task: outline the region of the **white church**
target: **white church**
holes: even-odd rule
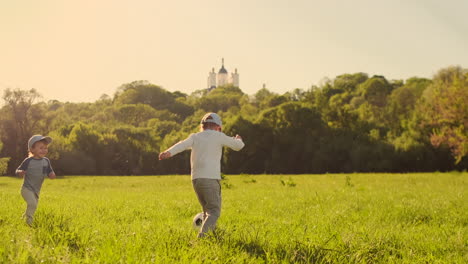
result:
[[[208,79],[208,90],[211,90],[217,87],[222,86],[227,84],[231,84],[236,87],[239,87],[239,75],[236,68],[235,72],[230,75],[229,77],[228,72],[224,67],[224,57],[222,60],[222,66],[218,72],[219,73],[215,73],[215,69],[213,67],[211,72],[209,72]]]

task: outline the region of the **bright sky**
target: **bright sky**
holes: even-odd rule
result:
[[[139,80],[147,80],[170,91],[178,90],[189,94],[195,90],[206,88],[208,72],[214,67],[217,72],[221,65],[221,58],[225,58],[225,67],[231,73],[237,67],[240,77],[240,87],[245,93],[253,94],[265,84],[271,91],[282,93],[298,88],[308,89],[326,77],[332,78],[340,74],[360,72],[383,75],[389,79],[404,79],[414,76],[431,78],[438,69],[452,65],[468,66],[468,1],[464,0],[283,0],[238,0],[234,1],[212,0],[131,0],[16,0],[0,2],[0,89],[11,88],[36,89],[47,99],[78,102],[93,102],[103,94],[112,95],[121,84]]]

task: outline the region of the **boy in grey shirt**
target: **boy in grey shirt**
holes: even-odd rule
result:
[[[34,135],[29,139],[28,143],[29,157],[23,161],[16,171],[16,174],[20,177],[24,178],[24,180],[21,191],[22,196],[28,205],[23,216],[26,217],[26,223],[31,226],[32,225],[39,198],[40,191],[44,180],[47,176],[52,179],[57,178],[51,166],[50,160],[45,157],[48,152],[48,144],[52,142],[51,137],[39,135]]]

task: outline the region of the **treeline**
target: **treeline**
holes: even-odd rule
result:
[[[15,169],[27,155],[27,139],[34,134],[50,135],[54,140],[48,151],[56,172],[60,175],[130,175],[189,174],[189,151],[163,162],[158,161],[157,154],[192,133],[199,131],[199,121],[206,112],[216,112],[223,117],[225,134],[240,134],[247,146],[240,152],[225,150],[222,161],[224,173],[285,173],[396,172],[464,170],[468,167],[468,70],[460,67],[449,67],[440,70],[432,79],[414,77],[406,80],[388,80],[383,76],[369,76],[364,73],[344,74],[307,89],[295,89],[284,94],[276,94],[263,87],[253,95],[247,95],[237,87],[229,86],[219,87],[211,91],[199,90],[189,95],[179,92],[171,92],[145,81],[137,81],[120,86],[113,97],[104,95],[94,103],[72,103],[53,100],[44,103],[36,90],[5,89],[2,98],[4,103],[0,111],[0,173],[12,175]]]

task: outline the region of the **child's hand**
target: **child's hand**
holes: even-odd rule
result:
[[[236,134],[235,139],[243,140],[242,139],[242,137],[240,135]]]
[[[159,156],[159,160],[161,160],[166,159],[171,157],[171,153],[167,151],[160,153]]]
[[[18,176],[22,178],[24,178],[24,177],[26,173],[26,171],[24,170],[18,170],[17,173]]]
[[[52,172],[47,176],[51,179],[55,179],[56,178],[56,174],[53,172]]]

